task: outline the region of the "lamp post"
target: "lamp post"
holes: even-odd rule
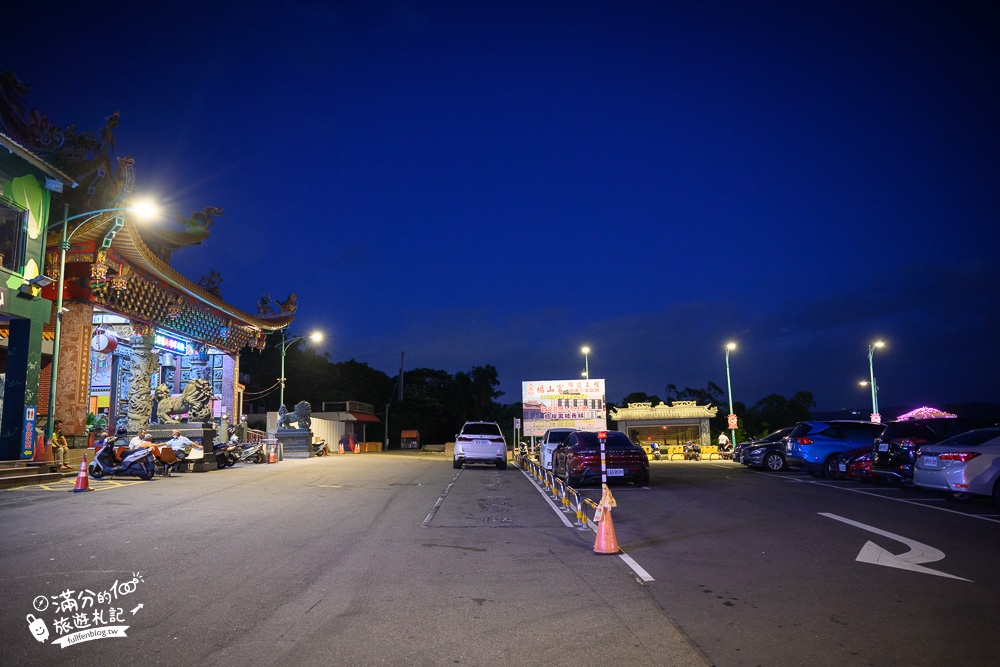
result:
[[[591,350],[588,346],[583,346],[580,351],[585,355],[585,368],[584,375],[585,379],[589,380],[589,354]]]
[[[870,378],[872,397],[872,410],[871,421],[875,423],[880,423],[880,417],[878,409],[877,394],[877,387],[873,369],[873,356],[876,348],[884,347],[884,341],[877,341],[869,345],[869,351],[868,356],[869,360]]]
[[[279,406],[284,406],[284,392],[286,379],[285,374],[285,359],[287,348],[298,341],[308,337],[313,342],[321,342],[323,339],[323,332],[315,331],[307,335],[295,336],[286,342],[285,337],[286,333],[286,329],[282,329],[281,358],[281,370],[279,400]]]
[[[726,343],[725,350],[725,356],[727,379],[727,390],[729,406],[729,412],[728,419],[731,432],[731,445],[735,448],[736,441],[733,408],[729,359],[730,352],[737,348],[734,342]]]
[[[59,271],[57,285],[56,314],[55,318],[48,407],[48,415],[46,427],[46,440],[51,440],[55,419],[55,408],[62,320],[63,314],[63,295],[65,284],[65,272],[66,254],[70,246],[69,240],[87,222],[105,213],[118,212],[133,212],[144,218],[156,217],[159,213],[157,205],[148,201],[141,201],[132,206],[114,207],[94,210],[69,217],[69,205],[64,203],[64,215],[62,223],[62,235],[59,247]],[[67,231],[70,222],[82,218],[88,218],[71,232]]]

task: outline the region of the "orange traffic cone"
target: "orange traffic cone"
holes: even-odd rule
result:
[[[341,441],[338,445],[338,454],[342,455],[343,453],[344,455],[344,447],[342,442]]]
[[[594,552],[600,554],[616,554],[620,551],[616,538],[610,510],[605,510],[598,524],[596,540],[594,546]]]
[[[86,456],[85,454],[81,462],[74,490],[74,493],[86,491],[90,491]]]
[[[32,461],[36,463],[43,463],[48,461],[45,445],[45,440],[44,435],[39,435],[33,452]]]
[[[595,519],[598,523],[597,534],[593,552],[603,554],[616,554],[620,551],[615,535],[611,512],[612,508],[616,506],[616,502],[606,484],[604,483],[602,496],[595,514]]]
[[[356,454],[360,453],[360,447],[359,443],[355,442],[352,449],[353,453]]]
[[[276,454],[276,445],[269,445],[269,456],[268,463],[277,463]]]

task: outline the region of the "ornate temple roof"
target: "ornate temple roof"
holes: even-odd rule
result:
[[[262,347],[265,334],[284,328],[294,320],[294,309],[283,310],[272,317],[252,315],[232,305],[184,277],[145,244],[131,214],[123,214],[124,225],[114,238],[104,260],[111,275],[109,280],[90,280],[90,294],[93,301],[102,307],[137,321],[193,337],[225,350],[235,351],[247,345]],[[72,233],[72,247],[67,257],[67,273],[76,258],[90,262],[97,261],[101,253],[96,248],[117,213],[107,211],[85,222]],[[46,263],[46,273],[59,271],[56,262],[59,234],[52,231],[47,240],[49,251]],[[116,290],[114,280],[121,275],[123,288]]]
[[[641,421],[646,420],[655,421],[676,419],[707,418],[712,418],[716,416],[719,408],[710,406],[698,406],[695,401],[673,401],[672,405],[661,403],[654,407],[649,403],[629,403],[627,408],[620,408],[610,407],[608,416],[614,421]]]

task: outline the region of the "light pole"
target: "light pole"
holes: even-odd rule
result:
[[[876,348],[884,347],[884,341],[877,341],[869,346],[869,353],[868,353],[870,373],[870,378],[872,397],[872,412],[871,421],[875,423],[880,423],[880,418],[878,409],[877,394],[877,387],[873,369],[873,356]]]
[[[585,368],[584,375],[585,379],[589,380],[589,354],[591,350],[588,346],[583,346],[580,351],[585,355]]]
[[[69,205],[64,203],[64,217],[62,223],[62,235],[59,247],[59,268],[53,342],[48,409],[48,416],[46,426],[46,441],[51,440],[55,419],[56,393],[63,312],[63,295],[65,284],[65,272],[66,254],[70,246],[69,239],[89,221],[103,214],[114,212],[118,213],[133,212],[143,218],[153,218],[159,215],[158,205],[149,201],[141,201],[132,206],[114,207],[94,210],[69,217]],[[71,232],[67,231],[69,222],[82,218],[88,218]]]
[[[282,342],[280,347],[281,351],[281,369],[279,401],[279,406],[284,406],[284,393],[286,377],[285,376],[285,359],[287,348],[298,341],[308,337],[313,342],[321,342],[323,339],[323,332],[315,331],[307,335],[295,336],[286,342],[285,337],[286,333],[286,329],[282,329]]]
[[[735,432],[731,384],[729,358],[730,352],[737,348],[734,342],[726,343],[725,350],[725,356],[727,379],[727,390],[729,405],[729,412],[728,419],[731,432],[731,444],[734,448],[736,439]]]

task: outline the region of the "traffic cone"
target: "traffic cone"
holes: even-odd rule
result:
[[[360,446],[356,441],[355,443],[352,450],[354,454],[356,454],[360,453]]]
[[[340,455],[344,454],[344,449],[343,442],[339,442],[341,443],[338,443],[338,454]]]
[[[611,511],[617,504],[607,485],[603,484],[603,493],[595,514],[595,519],[598,523],[597,534],[593,552],[603,554],[617,554],[619,549],[614,530],[613,522],[611,516]]]
[[[45,439],[44,435],[39,435],[34,450],[32,458],[32,462],[41,463],[48,461],[45,445]]]
[[[80,467],[74,490],[74,493],[86,491],[90,491],[86,455],[84,455],[81,461]]]
[[[269,445],[269,456],[268,463],[277,463],[276,454],[276,445]]]
[[[616,538],[610,509],[604,511],[598,524],[596,540],[594,546],[594,552],[600,554],[616,554],[620,551]]]

